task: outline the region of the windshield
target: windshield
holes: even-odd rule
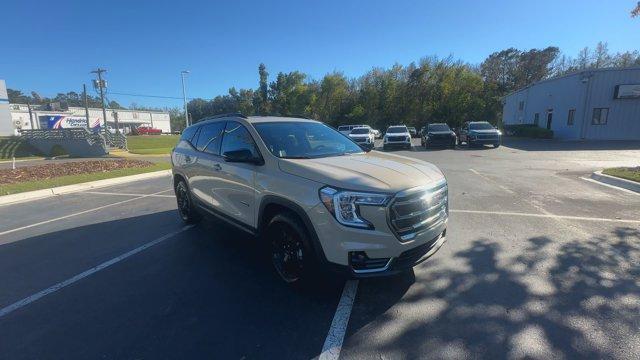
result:
[[[450,129],[448,125],[444,124],[433,124],[428,126],[428,131],[438,132],[449,131],[450,131]]]
[[[340,133],[329,127],[321,123],[309,122],[274,122],[272,123],[256,123],[254,126],[267,147],[272,154],[280,158],[312,158],[334,156],[362,152],[362,149],[352,141]]]
[[[403,126],[394,126],[388,128],[387,133],[404,133],[408,132],[407,127]]]
[[[350,127],[348,126],[339,126],[338,129],[338,131],[345,131],[349,130]]]
[[[369,129],[367,128],[356,128],[351,131],[351,134],[367,134],[369,133]]]
[[[492,130],[495,128],[489,123],[472,123],[469,125],[469,129],[472,130]]]

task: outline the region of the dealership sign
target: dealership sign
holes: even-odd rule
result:
[[[633,99],[640,98],[640,84],[625,84],[623,85],[616,85],[614,93],[614,99]]]

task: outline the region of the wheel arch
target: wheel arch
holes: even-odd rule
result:
[[[326,258],[313,224],[304,209],[299,205],[288,199],[273,195],[268,195],[263,197],[260,203],[258,217],[258,234],[262,235],[270,219],[277,214],[283,212],[289,212],[298,218],[304,226],[309,236],[313,250],[318,260],[323,263],[327,262]]]

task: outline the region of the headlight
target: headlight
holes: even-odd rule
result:
[[[407,142],[410,142],[411,140],[410,136],[407,136],[406,139]]]
[[[360,205],[375,206],[385,206],[390,198],[389,195],[370,193],[347,191],[339,190],[329,187],[323,187],[319,192],[320,199],[328,210],[336,219],[340,223],[346,226],[361,228],[373,229],[373,225],[359,215]]]

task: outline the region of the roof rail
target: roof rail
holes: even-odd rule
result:
[[[234,117],[232,116],[246,118],[248,117],[239,112],[234,112],[236,113],[228,113],[215,115],[206,117],[200,120],[201,121],[219,118],[228,117]]]

